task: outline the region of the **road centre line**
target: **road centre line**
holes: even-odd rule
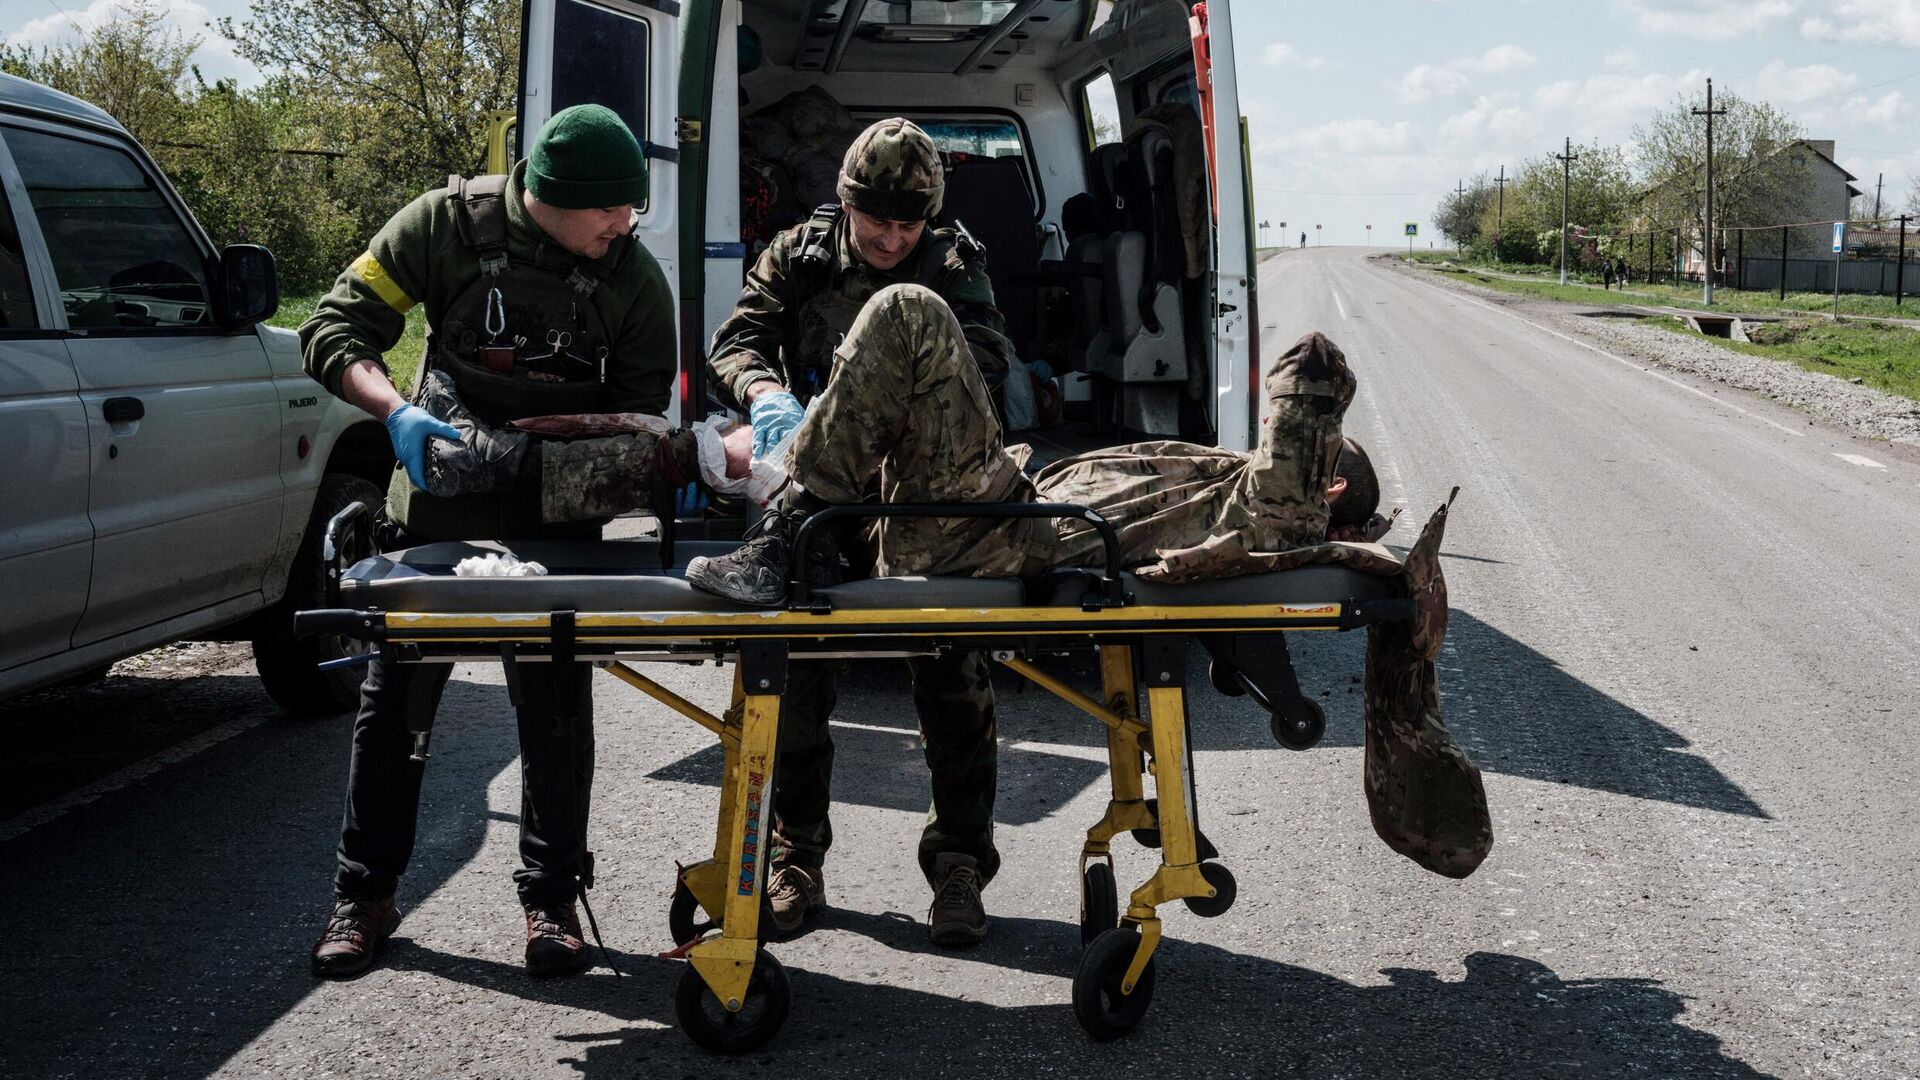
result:
[[[1786,426],[1752,412],[1630,360],[1501,308],[1431,283],[1416,280],[1419,284],[1447,294],[1459,300],[1506,316],[1533,328],[1617,362],[1743,416],[1758,420],[1796,438],[1806,438],[1805,433]]]
[[[1871,468],[1884,470],[1888,467],[1872,459],[1860,455],[1836,452],[1833,456],[1855,465]]]
[[[1333,288],[1330,282],[1329,288],[1342,319],[1347,320],[1350,318],[1337,290]]]

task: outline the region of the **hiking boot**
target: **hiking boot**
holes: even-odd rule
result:
[[[955,947],[977,944],[986,936],[988,921],[981,898],[982,880],[974,857],[955,853],[940,853],[936,860],[933,884],[935,896],[929,911],[931,940],[938,946]]]
[[[353,900],[337,899],[332,906],[326,927],[313,948],[311,962],[313,975],[323,978],[341,979],[359,975],[370,968],[400,923],[402,915],[392,895],[372,900]]]
[[[568,901],[562,905],[525,904],[527,940],[525,958],[527,973],[535,978],[575,974],[589,966],[589,959],[574,901]]]
[[[776,868],[767,881],[765,892],[773,926],[781,936],[798,929],[810,914],[825,907],[823,872],[818,868],[786,864]]]
[[[442,439],[428,439],[425,467],[429,493],[441,497],[489,493],[511,487],[518,475],[531,439],[525,432],[499,430],[475,418],[458,397],[449,378],[442,371],[429,371],[421,387],[420,406],[461,432],[458,444]]]
[[[687,564],[686,581],[697,589],[745,604],[772,607],[785,603],[793,556],[792,545],[809,513],[791,508],[771,508],[746,532],[747,542],[733,552],[717,557],[696,557]],[[812,587],[824,587],[840,583],[838,540],[829,529],[816,529],[810,543],[808,582]]]

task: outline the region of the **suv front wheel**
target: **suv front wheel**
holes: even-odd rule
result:
[[[323,477],[283,598],[262,614],[260,629],[252,641],[256,667],[266,692],[277,703],[296,715],[329,715],[355,707],[366,671],[363,665],[352,665],[325,671],[317,669],[320,663],[363,653],[366,648],[353,640],[330,635],[296,639],[293,633],[293,612],[323,607],[326,603],[326,570],[322,556],[324,530],[333,516],[353,502],[365,503],[371,512],[381,509],[385,493],[364,478],[332,472]]]

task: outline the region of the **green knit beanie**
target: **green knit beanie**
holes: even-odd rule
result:
[[[529,153],[524,181],[536,199],[559,209],[594,209],[646,202],[648,191],[647,161],[638,141],[618,115],[604,106],[589,104],[572,106],[552,116],[541,129]]]

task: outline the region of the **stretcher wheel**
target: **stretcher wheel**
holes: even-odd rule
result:
[[[1325,715],[1321,705],[1310,699],[1302,699],[1296,716],[1291,718],[1279,711],[1271,713],[1271,732],[1278,743],[1289,749],[1303,751],[1316,745],[1325,732]]]
[[[1191,912],[1202,917],[1213,918],[1225,914],[1235,901],[1237,894],[1237,885],[1234,877],[1227,867],[1218,863],[1206,862],[1199,865],[1201,876],[1217,891],[1214,897],[1187,897],[1182,900]]]
[[[1101,934],[1116,927],[1118,923],[1118,908],[1117,891],[1112,867],[1106,861],[1096,861],[1089,864],[1083,875],[1082,884],[1080,926],[1082,945],[1086,946]]]
[[[1240,697],[1245,695],[1246,691],[1240,680],[1238,671],[1233,666],[1216,659],[1209,663],[1209,679],[1213,687],[1222,694],[1229,697]]]
[[[742,1006],[738,1012],[729,1012],[690,963],[684,967],[677,980],[674,993],[675,1014],[684,1033],[700,1047],[719,1054],[741,1054],[765,1045],[782,1028],[791,1006],[791,987],[783,967],[768,951],[758,949]]]
[[[675,945],[681,945],[722,927],[723,918],[708,916],[683,881],[676,881],[668,916],[670,934]],[[773,939],[777,933],[772,921],[770,901],[763,893],[757,938],[763,943]]]
[[[708,917],[684,881],[676,881],[669,912],[669,929],[674,945],[683,945],[719,928],[721,920]]]
[[[1150,1006],[1155,983],[1155,960],[1149,960],[1131,994],[1121,992],[1121,983],[1140,943],[1140,934],[1129,926],[1104,931],[1087,946],[1072,984],[1072,1001],[1076,1018],[1087,1033],[1097,1041],[1111,1040],[1132,1031],[1141,1022]]]

